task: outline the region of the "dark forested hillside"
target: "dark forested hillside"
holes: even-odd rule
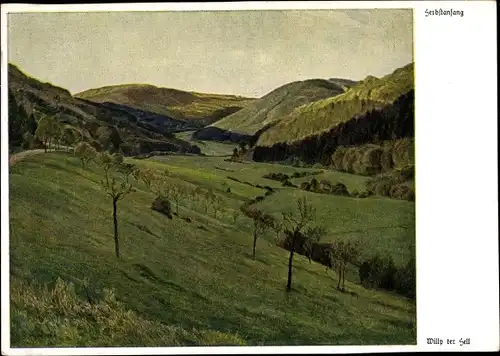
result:
[[[98,148],[101,136],[114,131],[119,137],[120,149],[126,154],[143,153],[156,150],[191,152],[198,152],[197,148],[185,141],[175,138],[172,132],[181,129],[190,129],[189,123],[167,117],[154,116],[154,120],[147,120],[152,117],[150,113],[106,104],[101,104],[75,98],[66,90],[48,83],[43,83],[21,72],[15,65],[9,64],[8,68],[9,118],[9,144],[11,148],[20,147],[29,148],[40,146],[40,142],[35,135],[39,120],[45,117],[55,117],[59,123],[62,131],[66,128],[71,129],[80,140],[85,140]],[[163,125],[157,125],[155,121],[161,121]]]
[[[350,120],[340,123],[328,131],[318,135],[314,135],[292,143],[281,142],[269,147],[257,145],[254,149],[253,159],[257,161],[282,161],[292,157],[296,157],[305,162],[312,163],[318,162],[327,165],[331,165],[331,157],[338,146],[355,146],[371,142],[376,143],[381,141],[414,136],[414,91],[413,90],[401,96],[393,103],[380,108],[373,109],[362,115],[354,117]]]

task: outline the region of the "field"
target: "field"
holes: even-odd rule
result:
[[[201,149],[201,153],[205,154],[209,156],[229,156],[233,153],[233,149],[238,145],[231,143],[221,143],[214,141],[207,141],[197,140],[192,138],[193,131],[185,131],[174,134],[177,138],[188,142],[193,145],[197,145]]]
[[[252,234],[251,221],[241,215],[235,224],[231,215],[244,201],[265,194],[257,185],[275,187],[277,192],[256,205],[274,215],[292,209],[296,198],[305,193],[317,210],[317,222],[328,228],[328,237],[356,239],[364,243],[364,253],[382,252],[391,254],[397,263],[403,263],[414,243],[414,203],[380,198],[357,199],[304,192],[261,177],[270,172],[316,171],[271,164],[225,162],[223,157],[163,156],[145,160],[126,159],[142,168],[167,169],[172,173],[169,179],[180,185],[211,187],[229,210],[217,217],[203,212],[187,198],[181,201],[179,215],[170,220],[150,208],[155,195],[145,185],[137,184],[134,191],[117,205],[122,256],[119,260],[114,255],[111,199],[103,193],[98,183],[101,178],[97,166],[82,168],[76,158],[68,154],[51,152],[27,157],[10,167],[10,252],[12,296],[12,346],[44,346],[49,345],[102,346],[108,343],[101,335],[125,328],[93,321],[91,314],[80,314],[76,306],[61,314],[33,300],[51,298],[38,284],[53,286],[57,278],[74,283],[77,302],[69,291],[62,294],[73,303],[85,303],[89,293],[100,298],[105,288],[112,288],[120,305],[116,315],[127,315],[127,337],[117,337],[114,345],[166,346],[179,344],[320,345],[416,344],[416,303],[396,294],[362,287],[353,272],[346,282],[347,294],[336,290],[337,273],[298,255],[294,259],[293,293],[286,294],[288,252],[275,245],[275,234],[270,232],[257,242],[257,259],[251,260]],[[345,183],[349,190],[362,188],[365,178],[329,170],[317,177]],[[44,321],[50,316],[51,327],[57,326],[57,332],[43,332],[48,328]]]

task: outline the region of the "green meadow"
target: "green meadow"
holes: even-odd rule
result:
[[[391,255],[397,264],[405,263],[415,243],[415,206],[413,202],[374,197],[361,199],[305,192],[262,177],[267,173],[309,171],[318,170],[255,162],[241,163],[223,161],[226,157],[180,156],[164,156],[141,159],[126,158],[126,162],[161,171],[168,169],[170,183],[184,186],[210,188],[221,197],[226,210],[215,217],[210,210],[207,214],[189,197],[182,197],[178,216],[170,219],[150,208],[155,195],[144,183],[134,183],[134,191],[117,204],[121,257],[115,258],[113,240],[112,202],[99,185],[102,175],[94,163],[83,169],[77,158],[68,153],[52,152],[29,156],[9,167],[10,201],[11,341],[13,347],[42,346],[165,346],[188,345],[359,345],[416,344],[416,302],[391,292],[363,288],[353,268],[347,276],[345,293],[337,291],[337,273],[296,253],[294,260],[292,293],[286,293],[288,251],[276,246],[276,234],[269,230],[257,243],[256,260],[251,259],[252,239],[252,221],[241,214],[235,222],[232,215],[244,202],[264,194],[266,190],[260,187],[269,186],[276,191],[254,206],[277,217],[283,212],[294,210],[296,198],[306,195],[317,211],[315,223],[327,228],[327,236],[322,240],[343,239],[360,241],[363,255],[369,256],[376,252]],[[344,183],[350,191],[364,188],[365,177],[325,170],[316,178]],[[313,177],[291,179],[295,185]],[[212,148],[222,154],[224,147]]]

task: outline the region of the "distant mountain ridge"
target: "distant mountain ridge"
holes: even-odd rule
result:
[[[311,79],[286,84],[272,91],[261,98],[249,104],[241,110],[218,121],[208,127],[200,130],[195,134],[198,138],[209,139],[212,133],[221,132],[220,136],[211,138],[217,140],[223,140],[232,135],[250,137],[265,128],[272,126],[296,108],[318,100],[335,96],[344,92],[346,90],[339,84],[328,80],[320,79]],[[221,133],[225,133],[226,137]]]
[[[398,98],[414,88],[414,79],[413,62],[404,67],[397,69],[392,73],[380,78],[369,76],[352,87],[339,95],[316,101],[298,108],[282,119],[275,125],[262,133],[257,144],[261,146],[269,146],[281,142],[295,142],[310,136],[319,134],[328,130],[341,123],[361,115],[373,109],[380,108],[392,103]]]
[[[202,127],[210,124],[220,119],[241,109],[246,105],[255,99],[241,97],[233,95],[213,94],[190,92],[169,88],[164,88],[146,84],[124,84],[91,89],[75,94],[75,97],[98,103],[112,103],[166,116],[176,120],[189,121],[192,126]]]

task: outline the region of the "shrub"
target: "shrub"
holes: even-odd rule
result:
[[[282,182],[282,186],[288,186],[293,187],[294,185],[287,179],[288,180],[283,180]]]
[[[315,191],[319,190],[319,184],[316,178],[312,178],[310,182],[310,189],[311,191]]]
[[[349,193],[345,184],[339,182],[333,186],[332,187],[330,193],[334,195],[345,196],[349,196]]]
[[[399,268],[395,276],[395,288],[398,293],[405,295],[411,298],[415,298],[416,290],[416,262],[414,257],[412,257],[403,268]]]
[[[354,168],[353,166],[356,161],[358,157],[357,158],[358,155],[356,149],[350,148],[345,153],[343,157],[342,166],[342,170],[346,172],[353,173],[354,173]]]
[[[392,158],[395,167],[402,167],[414,164],[414,144],[413,139],[402,139],[395,142],[392,148]]]
[[[414,191],[411,186],[410,187],[408,183],[401,183],[403,184],[398,184],[391,187],[390,192],[390,196],[391,198],[404,200],[413,201],[415,200],[415,196]]]
[[[311,189],[311,184],[308,182],[302,182],[300,186],[301,189],[303,190],[310,191]]]
[[[226,190],[227,193],[230,193],[231,192],[231,188],[229,186]]]
[[[358,198],[366,198],[372,196],[372,193],[370,191],[366,190],[367,191],[360,192],[358,196]]]
[[[372,287],[385,289],[388,290],[394,290],[398,293],[406,296],[410,298],[415,298],[416,280],[416,269],[415,258],[411,257],[404,267],[397,268],[391,256],[382,257],[377,255],[367,260],[363,261],[359,267],[359,277],[362,285],[368,288]]]
[[[383,149],[379,147],[370,147],[363,155],[361,160],[362,172],[361,174],[369,175],[373,175],[381,173],[382,169],[381,162],[381,158],[383,153]]]
[[[157,196],[159,197],[156,197],[152,204],[151,208],[154,210],[159,212],[166,216],[170,219],[172,219],[172,207],[170,202],[167,197],[161,196]]]
[[[350,196],[354,197],[358,197],[360,194],[356,189],[354,190],[350,193]]]
[[[336,149],[332,155],[332,164],[334,168],[341,171],[344,169],[343,166],[343,162],[344,156],[347,151],[346,147],[341,146]]]

